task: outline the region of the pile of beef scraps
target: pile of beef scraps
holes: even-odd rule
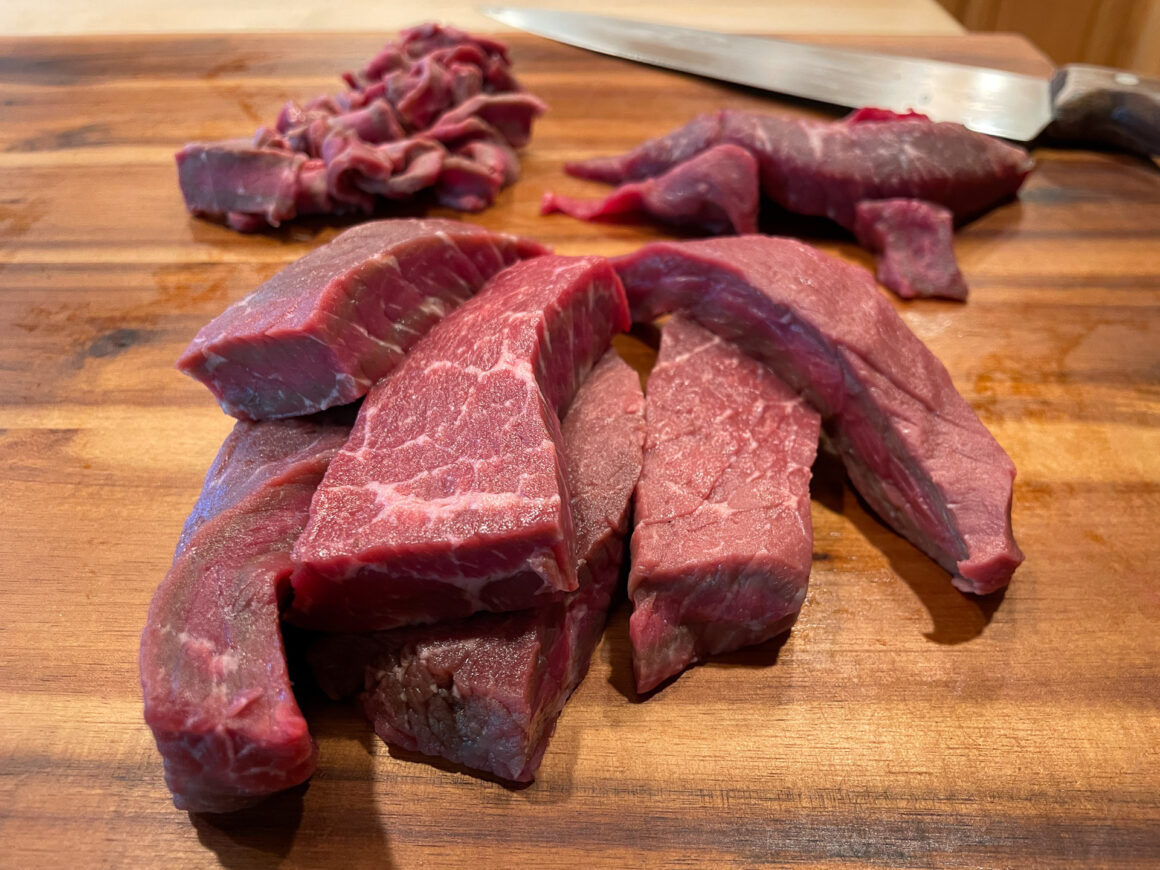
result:
[[[195,215],[225,220],[236,230],[249,232],[311,214],[371,213],[379,200],[406,200],[430,188],[440,204],[463,211],[477,212],[491,206],[500,189],[514,182],[520,173],[516,151],[529,141],[532,121],[546,110],[544,102],[522,91],[512,74],[506,47],[497,41],[435,24],[427,24],[403,31],[397,41],[388,44],[360,73],[346,73],[347,92],[319,96],[302,105],[292,101],[284,106],[273,128],[261,127],[253,138],[186,145],[177,155],[179,182],[188,209]]]
[[[947,373],[860,269],[791,240],[757,236],[652,245],[618,259],[554,256],[533,243],[446,221],[373,222],[339,236],[239,304],[202,353],[206,374],[232,363],[231,383],[246,384],[254,400],[226,408],[296,407],[286,394],[300,388],[311,395],[297,406],[314,411],[342,378],[333,371],[380,370],[359,355],[384,351],[389,361],[361,403],[288,419],[241,420],[221,449],[150,610],[139,654],[146,720],[154,732],[177,807],[219,813],[249,805],[309,777],[317,755],[289,684],[279,624],[286,619],[317,633],[310,657],[318,683],[334,697],[354,694],[384,740],[520,782],[533,778],[562,707],[583,676],[618,587],[632,499],[630,636],[638,691],[650,691],[697,660],[772,637],[792,626],[806,594],[812,544],[807,482],[822,424],[858,488],[884,520],[946,567],[958,589],[982,594],[1005,586],[1022,558],[1010,529],[1013,465],[952,385]],[[635,374],[608,348],[616,332],[670,313],[646,403]],[[311,343],[325,346],[305,381],[294,379]]]
[[[543,198],[542,213],[559,211],[587,220],[638,211],[659,221],[715,234],[756,232],[759,192],[791,212],[830,218],[857,235],[859,243],[879,255],[878,280],[904,298],[936,296],[965,300],[967,287],[955,261],[951,241],[954,223],[970,220],[1013,196],[1034,165],[1027,151],[951,123],[936,123],[917,113],[900,114],[878,109],[860,109],[838,123],[791,119],[732,110],[701,116],[666,136],[646,142],[626,154],[567,164],[568,174],[621,186],[604,200],[584,201],[549,193]]]

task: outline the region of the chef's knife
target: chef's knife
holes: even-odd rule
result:
[[[1056,142],[1091,141],[1117,145],[1144,155],[1160,154],[1160,82],[1124,71],[1080,64],[1063,66],[1049,79],[959,64],[833,48],[754,36],[730,34],[548,9],[493,7],[480,10],[494,19],[540,36],[609,55],[789,95],[849,107],[872,106],[903,112],[914,109],[938,121],[954,121],[980,132],[1028,143],[1042,136]]]

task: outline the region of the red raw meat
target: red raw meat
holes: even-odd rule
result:
[[[499,42],[428,23],[402,32],[399,42],[388,44],[360,75],[346,74],[347,93],[320,96],[301,106],[291,101],[282,108],[274,130],[261,128],[253,139],[187,144],[177,155],[179,184],[188,209],[197,216],[224,218],[232,228],[249,233],[302,215],[328,213],[371,213],[380,199],[397,200],[436,186],[439,203],[473,212],[490,206],[501,187],[514,181],[519,166],[513,151],[529,141],[532,122],[548,108],[541,100],[521,91],[512,75],[506,50]],[[494,159],[477,161],[481,152],[444,145],[448,129],[471,123],[474,136],[513,153],[497,172]]]
[[[1014,540],[1010,520],[1014,465],[954,387],[946,369],[908,328],[864,271],[793,240],[754,235],[680,243],[654,243],[615,261],[637,321],[649,321],[664,313],[681,312],[765,363],[817,408],[855,486],[883,519],[951,572],[954,585],[965,592],[988,593],[1006,585],[1023,557]]]
[[[768,368],[726,341],[678,315],[665,323],[658,359],[648,381],[647,434],[643,468],[636,491],[629,595],[635,607],[629,625],[637,690],[645,693],[698,660],[768,640],[791,627],[804,601],[812,560],[809,482],[820,430],[820,416]]]
[[[412,751],[439,756],[516,782],[532,780],[565,702],[583,678],[602,629],[622,563],[630,497],[640,472],[644,427],[644,403],[637,374],[610,350],[585,381],[561,425],[576,534],[578,590],[547,607],[504,614],[480,614],[457,623],[360,635],[333,635],[319,642],[309,655],[320,683],[334,698],[362,691],[362,705],[382,739]]]
[[[625,155],[566,164],[569,174],[618,184],[654,177],[717,144],[732,144],[750,151],[759,162],[764,195],[793,212],[827,217],[852,230],[856,204],[867,199],[908,198],[926,200],[946,207],[960,220],[974,217],[1014,195],[1035,163],[1025,150],[952,123],[936,123],[919,114],[896,115],[884,110],[861,110],[837,123],[761,115],[737,110],[723,110],[714,115],[701,116],[667,136],[644,143]]]
[[[166,780],[178,808],[196,812],[224,812],[242,808],[307,779],[314,770],[316,750],[290,688],[279,625],[279,587],[285,587],[291,570],[290,551],[307,519],[311,497],[329,462],[347,438],[351,424],[333,413],[317,417],[259,423],[237,422],[207,475],[201,496],[182,532],[173,565],[154,596],[141,641],[139,665],[147,720],[164,760]]]
[[[665,223],[696,223],[709,232],[753,232],[756,227],[756,206],[752,221],[688,220],[702,211],[715,216],[730,196],[721,194],[720,176],[730,161],[709,158],[725,146],[746,150],[758,161],[761,192],[789,211],[827,217],[856,232],[861,243],[883,254],[879,264],[879,280],[904,298],[935,295],[965,299],[966,286],[955,262],[950,240],[953,222],[970,219],[1014,195],[1034,165],[1027,151],[954,124],[933,122],[916,112],[902,115],[879,109],[861,109],[839,122],[808,121],[727,110],[697,118],[666,136],[645,142],[627,154],[567,164],[566,171],[576,176],[623,185],[599,205],[547,196],[543,210],[560,209],[584,220],[627,211],[639,211]],[[859,222],[857,210],[866,209]]]
[[[657,177],[622,185],[603,200],[579,200],[551,193],[544,194],[540,214],[548,214],[559,211],[583,220],[640,212],[668,224],[699,229],[709,233],[756,233],[759,194],[757,161],[747,150],[731,145],[720,145],[709,149],[676,166]]]
[[[937,297],[966,300],[968,288],[954,257],[952,238],[953,230],[953,217],[947,209],[921,200],[906,199],[865,200],[856,206],[855,232],[860,244],[878,255],[877,279],[904,299],[920,297]]]
[[[543,256],[511,266],[429,332],[390,377],[383,380],[367,395],[348,445],[335,460],[313,502],[310,521],[296,547],[292,619],[305,627],[344,631],[374,630],[464,617],[479,610],[502,611],[533,607],[576,587],[572,522],[559,447],[559,415],[614,335],[628,327],[628,311],[620,284],[606,259]]]
[[[207,385],[227,413],[242,419],[258,420],[307,414],[356,400],[397,365],[412,345],[447,313],[480,289],[495,273],[519,260],[547,252],[540,244],[453,220],[383,220],[354,227],[292,264],[202,328],[177,362],[179,369]]]

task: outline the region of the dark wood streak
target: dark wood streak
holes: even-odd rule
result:
[[[1153,168],[1119,155],[1043,150],[1022,198],[960,229],[955,244],[973,293],[967,304],[895,303],[1017,462],[1014,527],[1028,558],[1005,596],[979,600],[953,591],[943,570],[876,521],[832,460],[820,460],[812,487],[815,552],[811,590],[794,631],[768,644],[699,666],[643,700],[632,689],[625,603],[615,611],[589,676],[565,711],[536,783],[516,791],[443,765],[394,756],[351,709],[304,696],[322,758],[311,784],[234,818],[190,817],[171,808],[151,738],[141,721],[135,650],[148,602],[213,455],[231,425],[200,386],[172,370],[173,359],[202,323],[285,265],[341,230],[344,221],[314,221],[248,237],[186,215],[176,187],[171,154],[186,140],[249,135],[258,118],[273,120],[283,101],[338,87],[338,73],[363,65],[384,39],[336,34],[0,40],[0,627],[0,816],[5,858],[15,866],[180,866],[862,867],[1137,867],[1160,863],[1160,593],[1154,580],[1160,553],[1160,259],[1155,248],[1160,179]],[[721,105],[805,116],[815,108],[517,36],[510,41],[522,81],[553,105],[524,156],[523,179],[472,221],[543,240],[565,253],[622,254],[665,233],[644,224],[589,224],[536,214],[547,188],[586,195],[603,189],[562,175],[564,160],[622,150]],[[1045,74],[1047,61],[1014,36],[832,41]],[[838,228],[772,213],[767,223],[865,266],[871,260]],[[639,327],[616,346],[643,374],[655,359],[656,331]]]

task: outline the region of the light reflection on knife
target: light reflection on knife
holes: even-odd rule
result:
[[[1160,82],[1124,71],[1085,65],[1062,66],[1050,80],[993,69],[812,45],[753,36],[729,34],[557,10],[493,7],[479,11],[512,27],[583,48],[644,63],[841,106],[875,106],[899,112],[917,110],[937,121],[954,121],[984,133],[1028,143],[1042,136],[1058,142],[1083,141],[1116,145],[1143,155],[1160,154]]]

